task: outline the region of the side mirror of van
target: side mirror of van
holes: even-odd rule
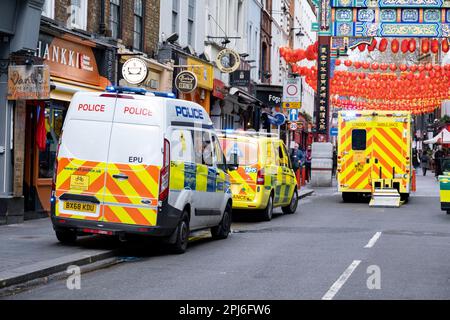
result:
[[[227,171],[234,171],[238,169],[239,165],[237,164],[227,164],[226,167]]]

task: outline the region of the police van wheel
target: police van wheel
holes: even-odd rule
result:
[[[228,236],[230,232],[231,228],[231,214],[232,210],[230,205],[228,204],[227,204],[221,221],[219,225],[215,227],[211,228],[212,239],[218,239],[216,240],[222,239],[226,239]]]
[[[296,212],[298,204],[298,193],[296,188],[293,193],[290,204],[288,206],[282,207],[282,210],[284,214],[292,214]]]
[[[185,252],[187,248],[189,235],[189,223],[188,218],[186,214],[185,213],[182,219],[179,223],[175,231],[176,233],[176,238],[175,243],[171,244],[169,249],[173,253],[177,254],[181,254]]]
[[[273,194],[271,194],[269,198],[268,203],[266,207],[262,212],[262,220],[265,221],[269,221],[272,219],[273,215]]]
[[[72,244],[76,242],[77,236],[75,232],[70,230],[57,230],[59,231],[55,231],[56,236],[59,242],[63,243],[64,244]]]

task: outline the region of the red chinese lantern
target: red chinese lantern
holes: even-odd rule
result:
[[[361,62],[357,61],[356,60],[353,64],[353,66],[357,69],[361,68]]]
[[[335,61],[335,65],[338,66],[342,65],[341,64],[341,60],[340,59],[336,59]]]
[[[344,65],[348,67],[352,66],[352,61],[350,60],[345,60],[344,63]]]
[[[372,41],[372,42],[368,48],[369,53],[370,52],[374,51],[374,48],[375,50],[377,44],[377,40],[374,38]]]
[[[426,64],[425,68],[427,71],[431,71],[433,67],[432,64],[428,63],[429,64]]]
[[[442,50],[445,54],[446,53],[449,51],[449,44],[447,39],[443,39],[441,43]]]
[[[389,68],[391,68],[389,69],[393,72],[397,70],[397,67],[395,63],[391,63]]]
[[[428,39],[423,39],[422,42],[421,49],[423,54],[427,54],[429,52],[430,48],[430,43]]]
[[[399,69],[403,72],[405,72],[408,68],[405,64],[401,64],[399,67]]]
[[[379,64],[375,62],[374,63],[373,62],[371,66],[372,70],[376,71],[377,69],[378,71],[379,65]]]
[[[421,72],[423,72],[425,70],[425,66],[423,65],[419,65],[418,67],[418,71]]]
[[[366,70],[370,68],[370,63],[366,62],[363,62],[362,65],[363,69],[367,69]]]
[[[418,68],[417,65],[411,65],[409,69],[410,69],[411,72],[413,72],[417,71]]]
[[[403,53],[405,54],[409,49],[409,40],[406,39],[402,40],[401,47],[402,54]]]
[[[391,49],[392,53],[398,53],[399,49],[399,41],[397,39],[393,39],[395,40],[392,40],[391,45]]]
[[[383,38],[380,42],[379,46],[379,50],[380,52],[384,52],[387,49],[388,43],[387,39]]]
[[[384,63],[382,63],[381,65],[380,63],[380,68],[382,71],[386,71],[388,68],[389,67],[388,64]]]
[[[437,39],[433,39],[431,42],[431,52],[435,54],[439,51],[439,41]]]
[[[366,48],[366,44],[364,43],[362,43],[358,45],[358,48],[360,51],[361,52],[365,51]]]
[[[411,39],[409,42],[409,44],[408,48],[411,53],[415,52],[416,48],[416,43],[415,39]]]

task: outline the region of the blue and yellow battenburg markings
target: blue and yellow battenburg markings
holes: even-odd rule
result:
[[[181,161],[171,161],[171,167],[170,190],[182,190],[186,189],[191,190],[207,192],[225,192],[230,185],[228,176],[221,170],[214,168],[210,168],[205,165],[193,163],[188,163]]]

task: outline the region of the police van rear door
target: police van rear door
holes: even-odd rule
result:
[[[55,216],[81,220],[101,221],[103,214],[103,199],[105,191],[105,179],[109,142],[116,99],[100,93],[79,92],[75,94],[71,102],[65,121],[59,147],[55,188]]]
[[[162,130],[163,117],[161,103],[161,99],[132,94],[131,98],[118,98],[111,131],[110,147],[108,152],[105,194],[104,221],[107,222],[134,225],[155,226],[157,222],[157,211],[159,191],[160,173],[163,167],[164,140]]]

